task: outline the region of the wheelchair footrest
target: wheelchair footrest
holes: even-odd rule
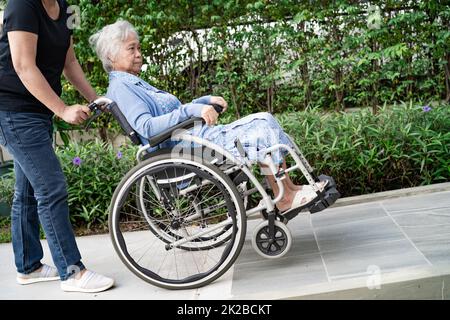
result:
[[[332,187],[336,188],[336,184],[334,179],[330,176],[325,175],[321,175],[317,178],[321,181],[323,181],[327,180],[328,182],[326,189],[332,188]]]
[[[327,208],[336,202],[336,200],[340,198],[341,195],[335,187],[330,187],[325,190],[325,193],[322,200],[319,198],[313,205],[309,207],[309,210],[311,214],[321,211]]]
[[[340,198],[340,194],[336,188],[336,184],[333,178],[325,175],[321,175],[318,177],[320,181],[328,180],[328,183],[323,193],[322,197],[318,196],[313,202],[290,210],[280,214],[283,218],[288,221],[292,219],[297,216],[300,212],[308,210],[312,214],[323,210],[334,204],[336,200]]]

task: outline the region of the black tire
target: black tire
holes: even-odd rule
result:
[[[169,154],[162,154],[140,163],[129,171],[119,184],[115,191],[111,202],[109,224],[111,238],[115,249],[123,263],[135,274],[143,280],[160,287],[168,289],[189,289],[201,287],[217,279],[229,269],[238,257],[244,243],[246,230],[246,216],[242,200],[233,182],[220,169],[208,163],[202,163],[201,159],[195,158],[186,159],[182,158],[172,159]],[[219,201],[218,205],[211,205],[211,216],[195,213],[191,213],[189,204],[183,203],[189,208],[181,207],[168,213],[161,215],[161,219],[173,228],[185,229],[186,237],[173,237],[172,243],[179,240],[184,242],[171,247],[167,243],[172,241],[163,241],[148,225],[147,220],[134,205],[136,200],[133,191],[140,180],[147,175],[154,175],[169,168],[176,170],[184,170],[200,181],[206,181],[212,193],[218,192],[218,196],[207,194],[205,202]],[[221,246],[214,243],[202,246],[201,250],[195,250],[194,240],[203,236],[207,236],[225,226],[229,226],[229,235],[219,240]],[[144,249],[151,242],[151,247],[147,249],[139,259],[135,257],[142,248],[134,249],[144,242]],[[147,255],[144,260],[149,258],[149,264],[139,262],[152,247],[151,256]],[[186,189],[196,186],[192,177]],[[158,268],[152,265],[161,262],[161,257],[165,258]],[[184,190],[172,192],[178,197]],[[217,260],[210,257],[215,255],[219,258]],[[203,262],[198,265],[197,260]]]

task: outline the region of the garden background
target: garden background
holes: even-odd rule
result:
[[[219,0],[199,1],[112,0],[108,1],[84,0],[70,1],[80,11],[76,21],[80,26],[74,30],[75,48],[78,58],[90,81],[99,94],[104,94],[108,84],[107,76],[88,43],[89,36],[105,25],[122,18],[130,21],[139,32],[146,65],[141,76],[153,85],[177,95],[184,103],[204,94],[222,95],[228,102],[231,108],[220,120],[224,124],[251,113],[265,111],[275,114],[286,131],[293,136],[306,157],[317,171],[334,177],[343,197],[450,181],[450,4],[448,0],[420,1],[268,1]],[[68,181],[71,218],[79,233],[106,229],[107,209],[115,187],[124,175],[135,163],[134,154],[136,150],[129,142],[113,146],[110,140],[120,132],[117,125],[100,118],[89,135],[98,139],[88,142],[73,138],[73,130],[80,130],[55,119],[55,134],[62,143],[56,147]],[[12,173],[0,177],[0,202],[11,204],[14,178]],[[69,83],[64,82],[63,98],[68,104],[86,103]],[[9,240],[9,218],[0,218],[0,242]]]

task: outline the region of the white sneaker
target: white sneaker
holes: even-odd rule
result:
[[[22,285],[30,284],[39,282],[60,280],[58,279],[60,279],[57,269],[53,267],[43,264],[42,268],[38,271],[35,271],[29,274],[27,274],[17,273],[17,278],[16,276],[17,283],[21,284]]]
[[[104,291],[110,288],[114,285],[114,280],[89,270],[86,270],[83,275],[77,274],[64,281],[61,281],[61,290],[69,292],[77,292],[94,293]]]

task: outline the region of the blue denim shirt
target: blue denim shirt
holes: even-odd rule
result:
[[[193,116],[197,117],[201,117],[201,111],[205,104],[209,104],[211,96],[206,96],[193,100],[191,103],[183,104],[174,96],[164,91],[157,89],[138,77],[128,73],[119,71],[112,71],[109,75],[109,85],[106,96],[116,102],[119,108],[133,128],[139,135],[143,144],[147,144],[149,138]]]

